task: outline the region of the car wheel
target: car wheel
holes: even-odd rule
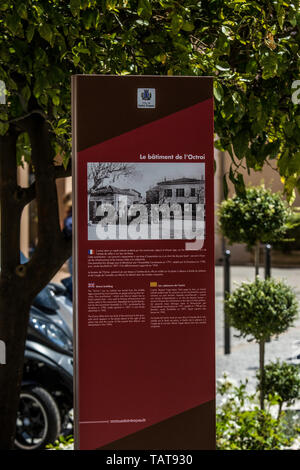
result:
[[[61,429],[61,421],[59,411],[55,401],[48,391],[41,387],[32,385],[21,390],[19,406],[17,415],[15,445],[17,449],[28,450],[36,450],[45,448],[47,444],[52,443],[57,439]]]

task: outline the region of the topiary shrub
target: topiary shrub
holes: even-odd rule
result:
[[[293,212],[290,216],[288,222],[289,227],[285,235],[284,239],[277,242],[273,244],[273,248],[282,252],[283,253],[290,253],[296,250],[300,250],[300,212]],[[299,210],[299,208],[296,209]]]
[[[279,402],[278,419],[280,418],[283,404],[285,403],[289,406],[293,404],[296,399],[300,398],[300,370],[298,365],[290,364],[277,360],[266,365],[264,370],[265,372],[264,383],[265,391],[265,395],[277,396]],[[257,372],[257,377],[260,383],[260,371]]]
[[[231,325],[240,331],[241,336],[245,337],[249,336],[250,340],[254,340],[259,344],[260,384],[260,399],[261,409],[264,409],[265,383],[264,363],[265,347],[265,342],[273,335],[277,336],[287,330],[293,323],[297,316],[298,308],[298,304],[295,294],[291,288],[281,281],[277,281],[272,278],[264,280],[257,277],[253,283],[243,282],[233,293],[229,295],[225,301],[225,313]]]
[[[274,193],[263,186],[257,187],[247,187],[243,195],[236,195],[232,198],[222,202],[218,211],[218,220],[219,228],[221,232],[230,244],[237,243],[242,243],[246,244],[248,248],[256,247],[255,254],[256,275],[258,272],[258,256],[260,243],[272,243],[282,239],[289,225],[287,225],[291,212],[288,204],[284,201],[279,193]]]
[[[223,399],[217,408],[216,419],[216,434],[217,450],[272,450],[288,448],[293,444],[297,435],[297,430],[291,428],[288,433],[282,421],[274,418],[271,411],[272,406],[278,403],[276,397],[270,397],[271,401],[267,402],[268,406],[266,410],[261,410],[257,404],[257,398],[256,394],[249,394],[246,389],[247,383],[241,383],[235,387],[225,376],[223,380],[218,382],[217,393]]]

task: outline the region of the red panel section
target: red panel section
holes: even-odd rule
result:
[[[189,108],[143,126],[80,152],[79,157],[80,161],[96,161],[100,160],[104,161],[108,156],[111,161],[139,161],[139,156],[141,153],[162,154],[193,153],[200,151],[208,156],[206,162],[212,158],[213,126],[213,100],[209,99]]]
[[[213,103],[211,99],[80,152],[77,159],[78,254],[78,342],[77,346],[78,360],[78,380],[80,449],[94,449],[187,410],[214,399],[215,394],[214,325],[214,254],[213,159]],[[184,281],[189,287],[207,287],[206,324],[150,328],[148,320],[144,324],[116,325],[112,327],[89,327],[87,322],[88,282],[94,281],[93,277],[88,275],[88,249],[127,249],[139,247],[142,251],[154,247],[180,249],[186,245],[184,240],[87,241],[87,162],[108,161],[140,162],[140,154],[154,154],[205,154],[206,206],[206,240],[204,246],[206,272],[184,274]],[[137,276],[127,277],[120,272],[120,276],[113,280],[114,286],[121,288],[148,288],[150,279]],[[170,274],[163,280],[172,283],[183,282],[179,271]],[[188,160],[177,164],[188,165],[196,161]]]

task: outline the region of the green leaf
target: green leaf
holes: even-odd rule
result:
[[[152,15],[152,9],[151,2],[148,0],[139,0],[138,3],[138,5],[137,12],[140,17],[144,19],[150,19],[150,18]]]
[[[87,11],[83,13],[82,19],[83,23],[86,29],[89,30],[91,28],[93,21],[94,16],[92,11]]]
[[[247,131],[243,130],[244,131],[240,131],[237,135],[233,137],[233,145],[234,151],[236,155],[239,159],[242,159],[245,155],[248,148],[249,138],[249,134]]]
[[[276,140],[276,141],[268,143],[265,148],[265,156],[269,156],[271,159],[276,158],[279,152],[280,148],[280,140]]]
[[[279,9],[277,13],[278,24],[279,24],[281,31],[283,28],[285,16],[285,11],[283,7],[279,8]]]
[[[227,26],[223,25],[221,28],[221,30],[224,36],[230,38],[228,39],[232,39],[233,33],[232,35],[232,30]]]
[[[117,11],[117,0],[106,0],[106,7],[108,11]]]
[[[215,49],[219,56],[220,55],[228,55],[230,52],[230,44],[229,40],[224,34],[220,34],[216,43]]]
[[[78,56],[74,56],[73,59],[74,65],[77,66],[78,66],[78,65],[80,61],[80,57]]]
[[[34,34],[35,28],[35,27],[33,23],[30,23],[27,28],[26,33],[26,37],[29,44],[32,40]]]
[[[23,30],[19,15],[13,14],[12,15],[8,14],[6,20],[7,27],[11,32],[12,34],[16,36],[23,37]]]
[[[20,3],[17,8],[17,12],[19,16],[23,19],[27,19],[27,9],[25,3]]]
[[[243,197],[246,193],[246,189],[244,179],[242,174],[240,172],[237,177],[237,179],[235,183],[235,187],[236,193],[238,196]]]
[[[257,72],[258,65],[257,62],[254,58],[250,58],[247,62],[246,67],[246,73],[249,73],[256,74]]]
[[[286,122],[284,125],[284,131],[287,137],[290,138],[293,134],[294,129],[295,127],[295,123],[293,122]]]
[[[230,167],[229,174],[229,178],[231,182],[235,185],[236,181],[236,179],[233,172],[232,168],[232,164]]]
[[[213,88],[214,93],[214,97],[215,97],[217,101],[221,101],[224,95],[224,93],[223,88],[221,84],[218,80],[214,80],[214,90]]]
[[[29,100],[31,96],[31,92],[30,88],[27,83],[23,89],[22,89],[21,93],[26,102],[26,104]]]
[[[189,22],[184,22],[181,28],[183,30],[187,32],[190,32],[194,30],[195,29],[195,25],[193,23]]]
[[[222,72],[230,71],[230,67],[228,63],[224,62],[221,62],[215,65],[216,69]]]
[[[8,51],[6,47],[1,47],[0,50],[0,57],[3,61],[8,63],[9,62],[11,58],[10,55],[10,51]]]
[[[40,75],[38,75],[35,82],[33,89],[33,95],[37,98],[39,98],[44,90],[44,80],[42,76]]]
[[[73,16],[77,16],[79,14],[80,10],[81,3],[80,0],[70,0],[70,8],[73,15]]]
[[[175,13],[172,17],[171,24],[171,29],[173,34],[177,34],[180,30],[183,24],[183,19],[180,15],[176,14]]]
[[[299,129],[300,127],[300,115],[296,115],[298,116],[295,116],[295,120],[298,127]]]
[[[221,111],[221,115],[224,120],[226,121],[230,119],[233,116],[234,112],[234,104],[231,97],[225,94],[224,97],[224,105],[222,105]]]
[[[268,52],[262,57],[260,62],[263,70],[263,74],[262,75],[263,79],[267,79],[275,77],[277,75],[278,67],[277,53],[273,52]]]
[[[88,54],[88,55],[90,54],[90,50],[82,46],[79,46],[77,49],[78,52],[84,54]]]
[[[47,42],[52,43],[53,33],[51,27],[47,24],[45,23],[40,27],[39,32],[41,37],[47,41]]]
[[[291,175],[297,173],[295,174],[300,174],[300,151],[299,151],[289,157],[288,170],[289,174]]]
[[[280,157],[277,164],[281,175],[286,175],[290,159],[289,158],[289,154],[288,150],[285,150],[283,154]]]
[[[9,128],[9,124],[4,122],[0,122],[0,134],[1,136],[5,135]]]
[[[252,93],[251,94],[248,102],[249,110],[249,116],[253,119],[255,120],[260,119],[262,111],[262,106],[260,98]]]
[[[55,95],[57,96],[54,96],[52,97],[52,101],[55,106],[58,106],[60,104],[60,100],[59,96]]]

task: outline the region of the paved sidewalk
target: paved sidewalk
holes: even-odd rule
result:
[[[224,327],[223,294],[223,267],[217,265],[215,273],[216,303],[216,375],[217,379],[222,377],[225,372],[231,380],[236,382],[243,381],[248,378],[248,391],[254,391],[256,386],[256,379],[255,375],[259,364],[259,346],[254,342],[249,342],[245,339],[236,337],[237,331],[231,328],[231,353],[227,355],[224,354]],[[300,364],[300,269],[293,268],[291,269],[272,268],[272,277],[283,280],[288,284],[294,288],[299,302],[299,313],[298,318],[292,327],[275,339],[266,344],[266,350],[265,363],[278,359],[297,364]],[[237,283],[254,280],[255,275],[254,271],[254,267],[241,267],[233,266],[231,269],[231,291],[233,291]],[[300,409],[300,400],[294,406],[295,409]],[[264,276],[263,267],[259,275]]]

